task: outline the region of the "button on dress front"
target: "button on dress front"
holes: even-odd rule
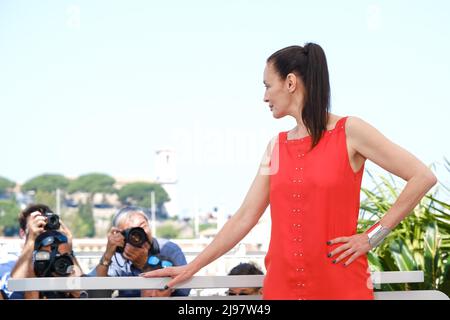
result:
[[[373,299],[372,283],[366,255],[362,255],[345,268],[342,261],[336,265],[332,262],[337,256],[328,259],[327,254],[340,245],[327,245],[327,241],[338,237],[356,235],[360,201],[360,190],[364,165],[355,173],[350,165],[346,142],[345,124],[347,116],[339,120],[333,130],[325,131],[319,143],[310,151],[311,139],[310,135],[301,139],[287,140],[287,132],[280,132],[271,157],[271,165],[273,172],[270,177],[270,206],[272,223],[270,245],[265,259],[266,273],[263,290],[263,299]]]

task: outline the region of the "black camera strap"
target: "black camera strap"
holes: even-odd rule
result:
[[[158,255],[160,253],[160,249],[158,241],[157,242],[156,238],[152,238],[151,245],[149,252],[149,256],[152,255]]]
[[[50,245],[52,246],[51,247],[50,258],[46,268],[44,271],[42,276],[45,277],[46,277],[50,276],[51,270],[50,270],[53,265],[56,256],[58,244],[54,243]]]

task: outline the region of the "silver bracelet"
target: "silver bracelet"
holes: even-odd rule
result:
[[[379,245],[388,235],[391,231],[389,228],[383,226],[378,222],[372,226],[367,232],[367,234],[371,248],[373,248]]]

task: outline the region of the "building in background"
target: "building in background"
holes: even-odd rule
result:
[[[170,217],[178,216],[179,215],[177,199],[177,183],[178,181],[176,167],[175,151],[168,149],[162,149],[156,151],[154,172],[155,174],[155,182],[160,184],[163,189],[169,194],[170,201],[165,203],[164,205],[166,209],[169,216]]]

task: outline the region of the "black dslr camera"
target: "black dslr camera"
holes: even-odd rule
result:
[[[128,243],[135,247],[142,247],[142,246],[145,242],[149,242],[149,240],[143,228],[139,227],[135,227],[133,228],[126,229],[121,232],[125,239],[125,246],[127,242]],[[116,247],[116,252],[122,253],[124,249],[124,247]]]
[[[47,222],[44,228],[46,230],[57,230],[60,228],[60,224],[59,217],[58,215],[52,212],[46,212],[42,215],[47,218]]]
[[[33,255],[33,265],[35,273],[37,277],[64,276],[70,275],[74,267],[73,258],[73,252],[62,254],[59,251],[59,244],[68,243],[68,239],[67,236],[57,231],[51,230],[50,231],[46,231],[38,236],[35,241]],[[50,251],[41,249],[44,247],[50,247]]]

